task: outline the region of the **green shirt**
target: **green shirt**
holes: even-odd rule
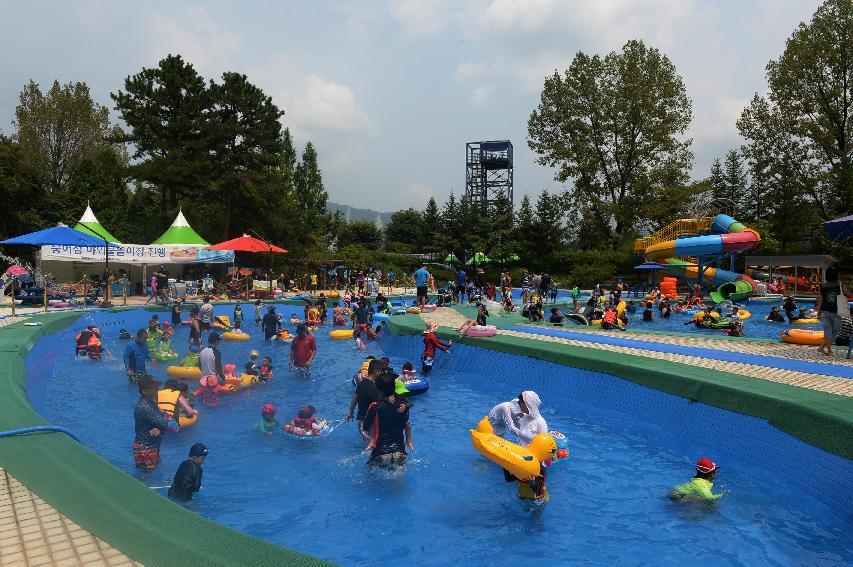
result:
[[[688,482],[678,486],[673,490],[674,496],[679,497],[689,496],[709,500],[715,500],[720,498],[724,495],[722,493],[714,494],[712,491],[713,483],[705,479],[695,477]]]
[[[573,299],[575,299],[579,297],[580,293],[580,291],[578,287],[576,285],[572,290],[571,294]]]

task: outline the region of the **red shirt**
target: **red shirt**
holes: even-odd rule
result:
[[[311,334],[307,334],[304,338],[296,337],[293,340],[291,344],[291,351],[295,365],[298,366],[305,366],[311,356],[317,349],[315,339]]]
[[[434,357],[436,348],[446,352],[449,345],[438,339],[435,333],[426,333],[423,340],[425,346],[424,349],[423,356],[430,357]]]

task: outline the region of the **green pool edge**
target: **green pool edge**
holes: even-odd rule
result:
[[[486,349],[545,360],[567,366],[614,375],[625,380],[693,401],[764,419],[777,428],[810,444],[849,459],[853,459],[853,398],[727,372],[680,363],[593,348],[542,341],[530,338],[502,335],[490,337],[460,337],[453,329],[441,327],[437,333],[441,338]],[[417,315],[399,315],[389,319],[389,331],[395,335],[418,335],[424,331],[424,321]]]
[[[48,504],[87,531],[136,561],[149,566],[329,566],[334,564],[270,543],[211,521],[174,503],[62,433],[51,432],[0,438],[0,466]],[[5,430],[50,424],[30,407],[25,385],[25,357],[40,338],[58,332],[76,321],[80,313],[66,312],[40,315],[28,320],[38,322],[40,326],[25,326],[23,321],[0,328],[0,430]],[[130,459],[132,439],[128,438],[128,455]]]

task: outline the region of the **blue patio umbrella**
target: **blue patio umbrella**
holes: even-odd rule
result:
[[[99,247],[105,247],[105,241],[88,234],[73,229],[63,224],[53,227],[22,235],[16,237],[1,241],[0,244],[9,245],[18,245],[41,246],[49,245],[64,246]],[[109,243],[110,248],[118,247],[113,243]]]
[[[853,215],[849,215],[844,217],[832,220],[824,223],[824,226],[830,238],[833,242],[850,237],[853,237]]]
[[[641,271],[651,271],[663,269],[663,266],[657,263],[651,262],[648,262],[641,264],[634,267],[634,270]]]

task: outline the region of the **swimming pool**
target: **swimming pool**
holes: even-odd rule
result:
[[[347,565],[408,563],[486,565],[529,559],[554,563],[583,562],[591,564],[683,564],[709,558],[720,564],[837,565],[853,562],[853,539],[849,534],[851,462],[800,442],[759,420],[656,392],[608,375],[571,369],[543,361],[458,345],[451,356],[438,359],[428,394],[416,398],[412,416],[416,451],[405,473],[394,475],[367,472],[355,426],[343,425],[328,438],[312,441],[260,436],[250,430],[264,401],[274,401],[283,420],[309,402],[323,415],[338,419],[346,412],[352,389],[349,379],[365,354],[389,354],[395,367],[420,355],[419,338],[384,336],[362,353],[349,341],[329,341],[323,328],[318,334],[320,352],[312,381],[286,374],[286,350],[256,341],[223,344],[224,360],[242,363],[251,347],[275,356],[278,368],[273,383],[226,397],[218,408],[204,409],[199,424],[165,440],[162,467],[144,476],[133,467],[130,449],[136,389],[127,385],[119,360],[74,361],[70,340],[86,318],[67,330],[39,341],[27,357],[27,384],[32,406],[48,418],[77,432],[91,449],[152,487],[167,485],[190,444],[201,440],[213,449],[205,467],[205,487],[191,508],[206,517],[277,543]],[[468,430],[493,404],[510,398],[526,387],[537,390],[545,403],[544,414],[552,428],[567,432],[573,454],[548,477],[552,502],[541,508],[518,500],[496,466],[479,457],[470,446]],[[712,456],[722,466],[716,487],[733,491],[717,510],[672,504],[663,497],[668,488],[691,477],[692,462],[701,455]],[[96,315],[113,350],[122,351],[117,329],[142,327],[151,313],[131,311]],[[182,348],[188,331],[181,329],[172,344]],[[153,373],[165,379],[162,366]]]

